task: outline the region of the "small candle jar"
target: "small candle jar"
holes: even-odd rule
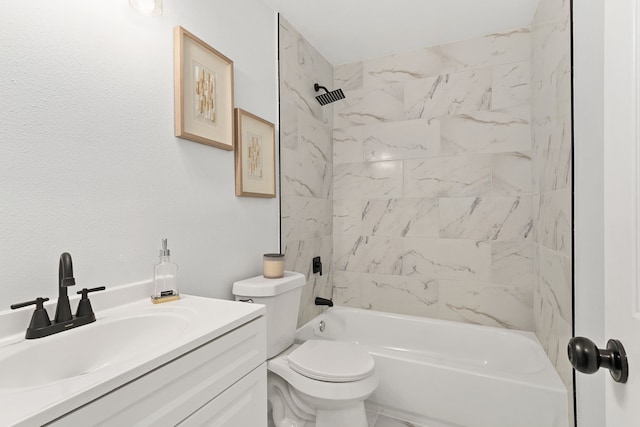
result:
[[[270,254],[263,254],[263,276],[266,278],[276,279],[277,278],[282,278],[284,275],[284,254],[274,253]]]

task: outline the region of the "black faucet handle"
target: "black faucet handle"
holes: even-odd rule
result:
[[[36,305],[36,310],[44,309],[43,304],[45,302],[49,300],[49,298],[48,298],[39,297],[34,300],[15,304],[13,304],[9,307],[12,309],[16,309],[29,306],[32,305]]]
[[[77,294],[82,295],[82,299],[84,299],[88,298],[88,293],[105,290],[107,288],[104,286],[99,286],[101,287],[89,288],[84,288],[81,290],[77,292]]]
[[[319,273],[320,276],[322,276],[322,266],[321,257],[317,256],[319,257],[314,257],[312,260],[312,270],[313,274],[318,273]]]
[[[88,297],[88,293],[92,292],[101,291],[107,289],[103,286],[100,287],[92,288],[84,288],[80,291],[77,292],[77,294],[81,294],[82,296],[81,300],[79,301],[76,313],[76,317],[91,317],[96,318],[92,308],[91,303]]]
[[[11,305],[11,309],[15,309],[24,307],[35,304],[36,306],[32,316],[28,330],[34,330],[39,329],[50,326],[51,322],[47,312],[43,304],[50,299],[48,298],[39,297],[35,299],[36,300]]]

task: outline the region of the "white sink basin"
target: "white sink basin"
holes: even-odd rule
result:
[[[117,364],[166,344],[187,328],[189,324],[189,317],[177,310],[166,309],[159,313],[149,312],[135,316],[98,320],[94,323],[47,337],[27,341],[4,357],[0,357],[0,389],[11,389],[40,386],[93,372],[111,365]]]
[[[0,312],[0,402],[0,426],[8,425],[17,426],[44,425],[121,386],[262,315],[265,309],[261,305],[183,295],[179,300],[156,305],[151,303],[148,296],[149,282],[141,282],[112,288],[91,297],[96,317],[96,322],[42,338],[26,340],[24,336],[33,309],[26,309]],[[46,306],[51,316],[55,307],[53,300]],[[76,306],[78,298],[71,298],[72,307]]]

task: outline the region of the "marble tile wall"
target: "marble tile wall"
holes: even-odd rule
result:
[[[285,254],[285,269],[305,274],[308,280],[303,290],[298,320],[299,326],[321,313],[312,302],[316,296],[331,298],[332,266],[332,168],[333,158],[332,141],[333,115],[331,106],[322,107],[315,99],[314,84],[332,85],[334,68],[281,15],[279,22],[280,87],[281,179],[281,233],[282,249]],[[323,263],[323,276],[313,275],[311,269],[314,256],[321,256]]]
[[[532,188],[534,212],[534,269],[535,273],[534,292],[534,316],[535,332],[572,396],[572,371],[566,355],[566,345],[572,334],[572,232],[571,93],[571,51],[570,0],[542,0],[531,27],[532,35],[531,77],[532,89]]]
[[[534,331],[533,303],[535,246],[531,114],[531,34],[528,28],[334,67],[334,86],[343,88],[347,98],[333,105],[333,296],[337,304],[422,316]],[[551,227],[539,232],[555,243],[557,234]]]

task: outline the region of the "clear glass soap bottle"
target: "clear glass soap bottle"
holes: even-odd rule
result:
[[[154,304],[172,301],[179,299],[178,282],[178,265],[170,261],[170,252],[167,246],[167,240],[165,237],[162,241],[162,249],[160,250],[159,263],[155,265],[154,270],[151,299]]]

